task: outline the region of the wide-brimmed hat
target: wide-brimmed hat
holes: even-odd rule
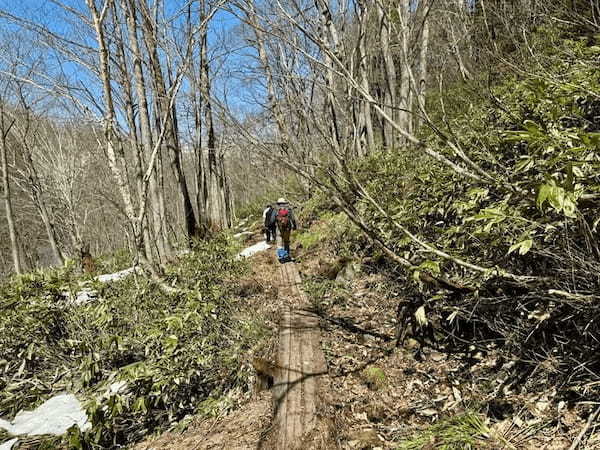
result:
[[[285,198],[282,197],[278,199],[277,202],[279,204],[287,203],[287,202]]]

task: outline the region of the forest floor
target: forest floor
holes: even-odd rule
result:
[[[319,317],[321,346],[324,354],[328,373],[327,392],[318,393],[320,430],[328,435],[325,440],[302,448],[372,449],[397,448],[465,448],[566,449],[586,426],[587,412],[552,402],[552,386],[545,392],[528,392],[522,379],[520,387],[503,377],[503,371],[510,362],[501,361],[493,347],[483,352],[457,353],[441,344],[422,345],[410,336],[402,347],[395,348],[396,310],[401,294],[384,274],[357,273],[336,282],[323,282],[322,265],[330,257],[317,247],[309,251],[300,248],[293,252],[297,259],[295,266],[305,280],[311,310]],[[237,402],[238,407],[220,417],[196,419],[182,432],[170,432],[136,445],[135,450],[166,449],[239,449],[276,448],[272,435],[277,425],[271,391],[254,392]],[[252,269],[245,282],[261,285],[260,291],[248,297],[247,314],[262,314],[274,332],[263,357],[272,361],[276,359],[278,344],[277,333],[284,313],[290,306],[290,297],[279,293],[279,266],[271,249],[251,257]],[[600,436],[593,431],[580,448],[600,448]],[[458,446],[441,447],[450,443]]]

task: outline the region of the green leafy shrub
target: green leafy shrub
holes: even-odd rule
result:
[[[113,273],[117,271],[125,269],[131,266],[133,262],[133,257],[127,249],[122,249],[110,255],[101,255],[97,258],[95,258],[96,269],[97,273]]]
[[[191,414],[213,411],[215,407],[230,407],[230,403],[221,400],[226,392],[236,387],[246,390],[248,373],[240,369],[240,356],[258,343],[265,335],[264,326],[255,319],[247,319],[240,313],[232,284],[245,268],[245,263],[234,259],[235,253],[228,240],[221,236],[198,244],[195,250],[167,269],[166,282],[178,290],[168,295],[151,280],[138,276],[98,287],[98,300],[79,306],[68,304],[61,295],[64,286],[59,273],[47,275],[38,274],[20,278],[17,282],[0,286],[0,345],[3,350],[0,380],[0,416],[10,416],[21,409],[34,406],[55,392],[66,389],[77,392],[85,399],[93,430],[83,434],[73,431],[69,439],[81,446],[89,445],[110,448],[140,439],[152,430],[165,428]]]
[[[436,301],[427,302],[428,313],[456,346],[479,339],[494,339],[505,352],[523,362],[518,370],[532,371],[552,354],[561,370],[545,374],[558,384],[574,389],[589,400],[600,398],[600,390],[583,388],[584,383],[598,382],[600,341],[600,280],[596,275],[600,269],[599,231],[600,219],[600,74],[596,68],[600,57],[599,36],[577,40],[558,42],[518,75],[508,76],[485,96],[475,95],[455,100],[462,105],[446,122],[452,136],[452,146],[444,135],[422,132],[430,147],[480,176],[480,181],[460,175],[414,148],[402,151],[376,153],[357,163],[353,169],[359,183],[387,214],[383,214],[357,189],[349,189],[345,194],[358,214],[387,246],[413,264],[413,269],[442,275],[475,289],[477,294],[437,296],[430,287],[417,281],[409,289]],[[452,258],[443,258],[414,241],[402,228]],[[500,270],[535,280],[528,283],[498,276]],[[484,270],[466,270],[457,260],[477,265]],[[457,156],[456,147],[466,155],[462,160]]]

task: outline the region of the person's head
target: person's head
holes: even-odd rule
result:
[[[285,204],[287,203],[286,199],[282,197],[278,199],[277,202],[278,205]]]

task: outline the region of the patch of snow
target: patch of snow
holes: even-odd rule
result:
[[[262,241],[249,247],[245,249],[241,252],[238,255],[238,259],[241,258],[246,258],[251,256],[257,253],[268,249],[272,247],[264,241]]]
[[[69,292],[65,291],[61,293],[65,298],[74,304],[81,305],[88,303],[97,298],[97,291],[88,287],[82,287],[81,290],[76,293],[74,299]],[[118,281],[127,277],[136,271],[135,267],[131,267],[111,274],[104,274],[95,277],[95,280],[101,283],[105,283],[109,282]],[[86,283],[80,283],[80,286],[85,286]]]
[[[0,450],[11,450],[14,445],[18,442],[18,438],[14,438],[1,444],[0,445]]]
[[[82,305],[87,303],[97,298],[97,291],[86,287],[76,293],[74,297],[67,291],[64,291],[60,294],[65,298],[71,303],[77,305]]]
[[[243,231],[239,233],[233,235],[234,238],[238,238],[247,235],[252,235],[253,233],[249,231]]]
[[[109,387],[108,393],[113,394],[115,394],[126,391],[128,386],[126,381],[119,381],[111,384]]]
[[[87,303],[90,301],[95,299],[97,295],[97,291],[94,290],[89,288],[85,288],[78,292],[77,291],[77,295],[73,303],[78,304],[78,305]]]
[[[130,275],[135,271],[135,267],[131,267],[115,273],[109,274],[100,275],[94,278],[99,282],[103,283],[120,280]]]
[[[0,420],[0,428],[5,429],[9,433],[15,435],[39,435],[43,434],[62,435],[73,425],[78,425],[81,431],[89,429],[91,425],[81,404],[75,396],[71,394],[61,394],[51,398],[32,411],[20,411],[11,422]]]

